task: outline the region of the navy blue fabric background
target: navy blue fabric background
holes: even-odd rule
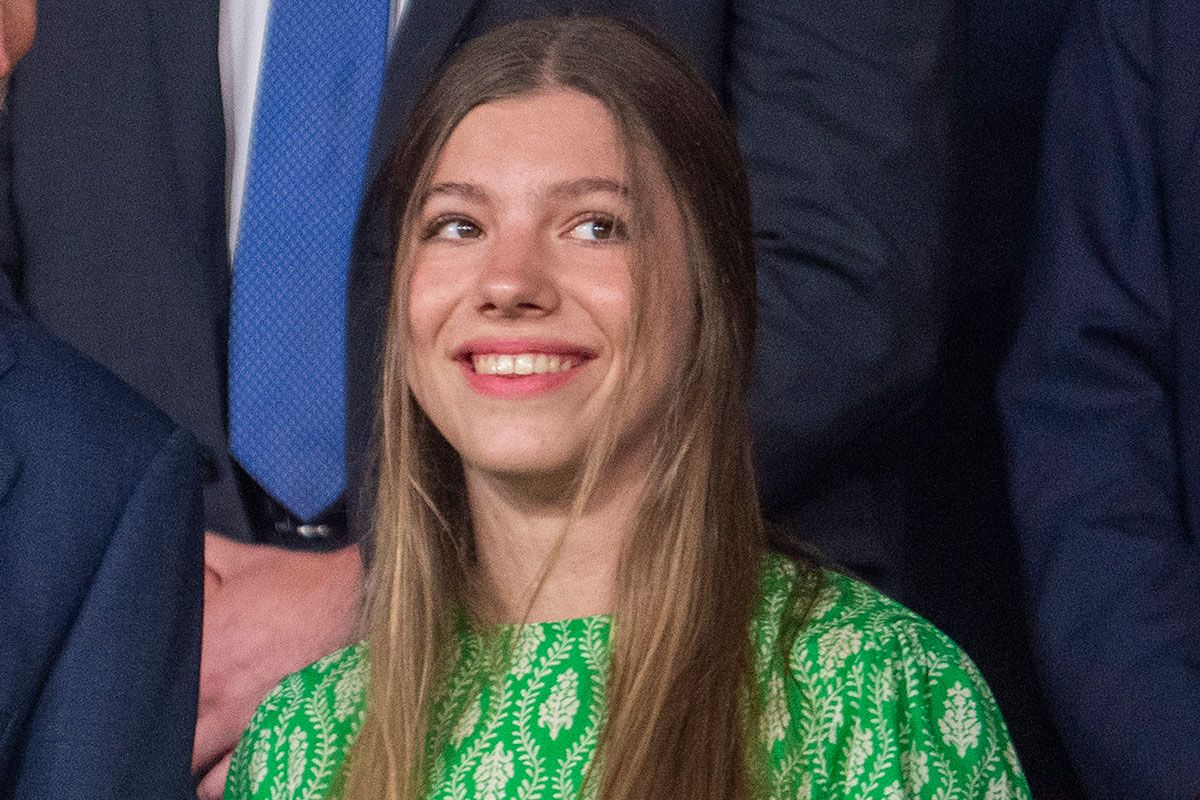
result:
[[[925,554],[922,585],[911,604],[944,629],[976,659],[998,697],[1036,798],[1083,798],[1037,684],[1024,619],[1016,536],[1010,520],[1000,426],[994,399],[996,377],[1015,327],[1034,209],[1046,86],[1054,52],[1070,4],[1065,0],[960,0],[966,58],[957,89],[961,113],[953,254],[948,265],[949,289],[942,357],[925,416],[913,502],[913,552]]]

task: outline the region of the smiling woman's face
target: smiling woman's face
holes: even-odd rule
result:
[[[644,174],[639,176],[652,230],[633,230],[624,145],[611,115],[598,100],[574,91],[558,89],[482,105],[469,113],[452,133],[441,155],[419,214],[409,256],[407,377],[421,407],[462,458],[468,472],[508,477],[569,477],[577,467],[625,368],[631,373],[618,436],[621,458],[640,458],[646,453],[693,325],[681,215],[664,176],[652,157],[638,158]],[[636,283],[630,279],[636,252],[642,252],[644,268],[654,271],[658,289],[642,301],[644,343],[635,348],[630,331]]]

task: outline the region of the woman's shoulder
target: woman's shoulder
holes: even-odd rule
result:
[[[763,733],[780,780],[792,773],[800,791],[808,780],[813,798],[853,787],[874,786],[878,790],[863,797],[895,797],[1028,798],[1028,789],[1001,715],[987,684],[969,657],[948,637],[928,621],[864,583],[837,572],[808,570],[773,556],[764,578],[764,609],[776,608],[778,626],[759,625],[779,637],[768,644],[759,641],[765,695]]]
[[[234,754],[225,793],[226,800],[243,800],[294,796],[299,792],[311,797],[324,797],[334,782],[363,720],[368,663],[365,644],[358,643],[339,650],[284,678],[259,706]]]
[[[870,678],[893,683],[896,689],[920,693],[943,691],[948,697],[965,687],[991,707],[995,705],[985,681],[968,655],[932,623],[865,583],[837,572],[825,571],[822,586],[788,651],[791,676],[808,684],[843,691],[855,688],[857,680]]]
[[[840,572],[824,569],[812,581],[815,589],[806,608],[794,605],[789,608],[789,613],[804,616],[797,622],[798,632],[792,652],[802,654],[802,664],[815,668],[822,652],[828,654],[831,649],[847,656],[860,653],[868,657],[873,654],[889,657],[900,657],[926,662],[939,659],[969,662],[968,658],[952,640],[929,621],[866,583]],[[799,569],[786,562],[784,569]]]
[[[930,668],[936,673],[953,668],[977,672],[969,657],[944,633],[919,615],[865,583],[840,572],[797,565],[784,557],[772,555],[767,559],[763,581],[763,600],[760,609],[760,631],[788,639],[792,672],[816,680],[875,662]]]

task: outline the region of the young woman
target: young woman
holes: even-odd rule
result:
[[[1028,790],[991,694],[968,658],[930,625],[860,582],[769,551],[756,501],[745,410],[755,319],[755,281],[748,197],[734,136],[714,98],[683,62],[650,37],[608,20],[575,18],[514,24],[467,45],[427,95],[390,174],[399,245],[382,392],[374,561],[366,602],[366,639],[288,677],[264,702],[234,756],[227,798],[605,798],[1026,798]]]

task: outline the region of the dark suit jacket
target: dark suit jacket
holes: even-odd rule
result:
[[[1200,796],[1200,443],[1200,131],[1200,6],[1192,0],[1086,0],[1080,3],[1059,57],[1049,99],[1043,169],[1041,227],[1022,328],[1002,378],[1000,397],[1008,434],[1014,507],[1022,538],[1042,671],[1080,774],[1095,798],[1195,798]]]
[[[393,44],[368,170],[377,173],[419,93],[444,58],[464,41],[511,18],[588,9],[633,17],[663,34],[691,57],[726,102],[740,128],[756,207],[760,263],[762,377],[754,406],[764,493],[769,510],[895,589],[903,554],[889,465],[898,423],[914,408],[932,364],[941,310],[940,241],[945,174],[952,21],[949,0],[805,0],[414,0]],[[0,135],[0,262],[18,283],[22,300],[37,318],[115,371],[199,436],[207,455],[206,519],[212,528],[240,535],[248,527],[227,454],[226,353],[230,283],[225,228],[225,153],[217,57],[218,0],[41,0],[38,40],[11,80],[9,119]],[[351,454],[363,452],[373,414],[373,384],[391,257],[383,226],[367,216],[360,224],[351,273],[348,371],[348,440]],[[802,513],[819,496],[819,511]]]
[[[104,371],[20,317],[4,297],[0,277],[0,797],[4,800],[153,800],[194,797],[189,769],[197,696],[202,585],[202,546],[196,454],[192,437]]]

